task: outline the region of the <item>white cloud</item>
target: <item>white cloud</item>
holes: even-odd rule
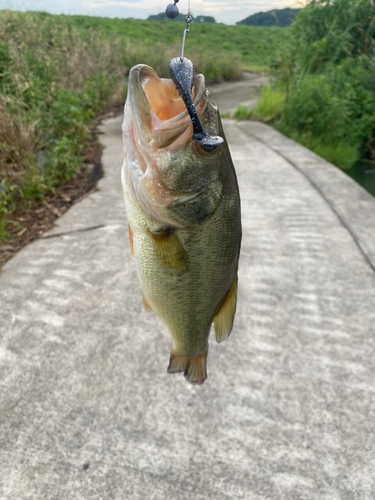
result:
[[[0,9],[9,8],[21,10],[44,10],[51,13],[80,14],[114,17],[132,17],[145,19],[152,14],[162,12],[172,0],[61,0],[54,2],[47,0],[0,0]],[[270,10],[274,8],[283,8],[289,6],[298,6],[299,0],[191,0],[191,10],[196,15],[211,15],[219,22],[234,23],[256,12]],[[188,0],[180,0],[178,5],[181,12],[187,12],[188,6]]]

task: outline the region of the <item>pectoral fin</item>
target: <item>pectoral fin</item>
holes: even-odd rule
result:
[[[173,229],[168,228],[159,233],[151,233],[153,244],[155,254],[160,262],[165,266],[174,269],[186,269],[188,265],[188,258],[186,253]]]
[[[237,275],[226,298],[224,303],[219,312],[214,318],[214,325],[216,337],[217,342],[220,343],[228,339],[233,327],[234,319],[236,310],[237,298],[237,292],[238,280]]]
[[[207,377],[206,363],[207,361],[208,349],[203,353],[195,357],[183,356],[179,355],[177,351],[172,350],[170,360],[170,364],[168,368],[168,373],[172,374],[179,373],[183,372],[185,377],[187,381],[193,384],[202,385]]]

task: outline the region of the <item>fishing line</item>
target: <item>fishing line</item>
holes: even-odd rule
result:
[[[188,0],[188,13],[186,18],[187,28],[184,30],[182,48],[181,59],[183,62],[184,58],[184,54],[186,38],[186,34],[190,32],[190,23],[192,22],[193,18],[191,14],[191,0]]]
[[[193,19],[190,13],[190,5],[189,6],[189,12],[186,18],[187,26],[188,27],[184,30],[182,48],[181,59],[183,62],[184,58],[184,54],[186,38],[186,34],[190,32],[190,23],[191,23]],[[188,3],[190,4],[190,2]]]
[[[191,14],[191,0],[188,0],[188,13],[186,17],[187,28],[184,31],[183,37],[181,57],[181,61],[185,60],[184,59],[185,46],[186,40],[186,36],[190,31],[190,25],[193,19],[192,15]],[[167,17],[171,19],[175,19],[179,14],[179,10],[176,4],[180,1],[178,0],[174,0],[174,4],[169,4],[166,9],[166,13]]]

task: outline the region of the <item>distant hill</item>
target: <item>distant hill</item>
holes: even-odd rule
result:
[[[200,15],[193,19],[194,22],[201,22],[212,23],[216,23],[216,22],[215,18],[210,16],[206,16]]]
[[[298,13],[302,9],[294,8],[287,8],[283,9],[276,9],[271,11],[265,12],[260,12],[250,16],[242,21],[236,23],[237,25],[260,26],[268,27],[269,26],[274,26],[285,27],[290,25]]]
[[[197,22],[216,23],[216,19],[210,16],[203,16],[201,15],[193,18],[193,22]],[[168,19],[165,12],[156,15],[152,15],[146,20],[158,21],[171,20],[169,19]],[[180,13],[177,18],[176,17],[173,21],[181,22],[185,22],[186,18],[186,14],[184,14]]]

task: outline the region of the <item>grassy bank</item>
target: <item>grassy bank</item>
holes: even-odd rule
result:
[[[42,13],[27,13],[0,11],[0,238],[6,238],[9,219],[16,207],[24,206],[51,193],[62,182],[75,176],[83,161],[83,151],[89,139],[88,127],[97,115],[110,107],[123,104],[125,100],[127,76],[131,66],[142,62],[150,65],[162,76],[166,76],[168,61],[179,53],[182,36],[182,25],[178,23],[112,19],[81,16],[55,16]],[[280,37],[287,39],[287,31],[275,28],[269,29],[201,24],[193,25],[187,41],[186,54],[193,60],[197,71],[205,74],[208,81],[230,80],[239,77],[243,69],[265,69],[274,56]]]
[[[126,83],[123,54],[115,49],[120,45],[118,40],[104,42],[88,32],[83,40],[79,31],[68,26],[57,25],[52,16],[43,18],[36,15],[5,11],[0,14],[0,237],[7,237],[7,220],[16,207],[42,198],[62,182],[75,176],[83,161],[82,155],[89,138],[88,127],[95,115],[108,106],[122,102],[126,92]]]
[[[203,23],[191,24],[191,31],[187,37],[186,54],[210,81],[221,80],[220,65],[229,63],[233,66],[239,63],[242,69],[257,71],[268,71],[281,43],[285,43],[289,38],[289,31],[276,27],[267,28]],[[141,56],[146,57],[153,52],[157,52],[157,47],[161,47],[174,57],[180,53],[184,26],[180,24],[167,21],[145,21],[130,19],[113,19],[83,16],[59,16],[59,21],[87,31],[97,30],[109,37],[115,34],[129,45],[140,45]],[[211,73],[216,64],[218,69]]]
[[[265,88],[255,110],[239,109],[236,115],[238,119],[255,118],[273,122],[276,128],[342,168],[349,168],[361,158],[373,161],[375,156],[375,10],[373,0],[312,0],[298,16],[290,31],[292,42],[283,46],[273,65],[276,82],[270,87]]]

